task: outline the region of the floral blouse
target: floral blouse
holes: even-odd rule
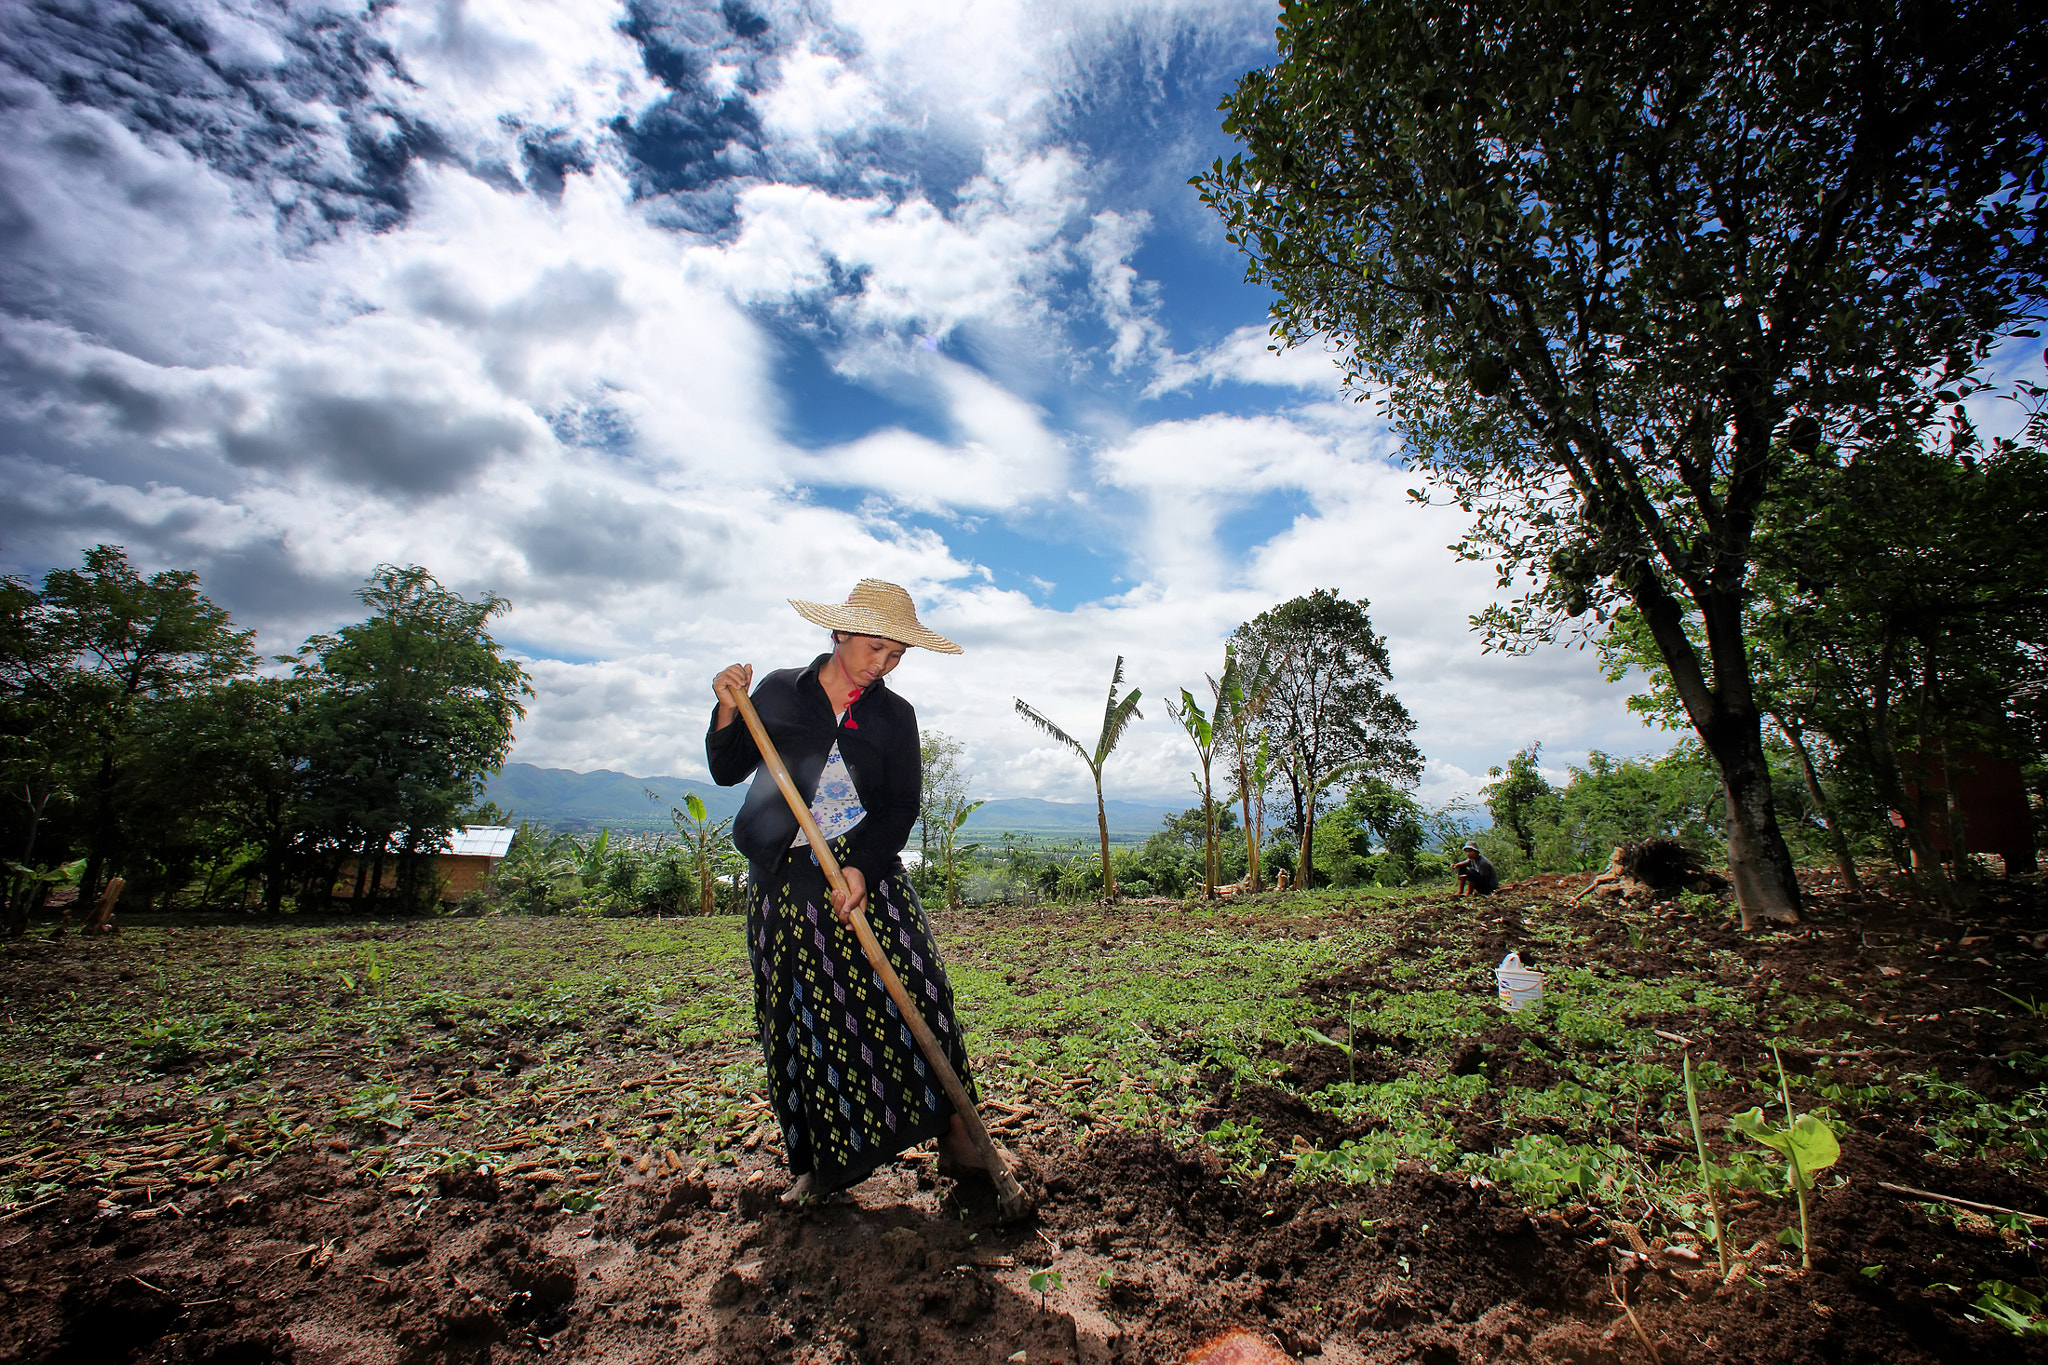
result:
[[[811,815],[828,841],[836,839],[853,829],[867,815],[835,740],[828,756],[810,807]],[[793,849],[805,843],[805,835],[800,827],[790,845]]]

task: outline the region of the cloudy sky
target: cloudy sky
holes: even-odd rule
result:
[[[1182,802],[1192,753],[1156,700],[1219,669],[1226,632],[1264,607],[1319,586],[1369,598],[1430,765],[1422,794],[1448,800],[1535,739],[1551,762],[1662,749],[1582,652],[1485,658],[1466,620],[1490,598],[1491,570],[1452,558],[1458,514],[1409,505],[1397,448],[1320,352],[1268,353],[1264,303],[1186,179],[1227,148],[1214,106],[1238,73],[1272,60],[1272,5],[1225,0],[771,0],[613,5],[601,0],[159,1],[15,0],[0,17],[0,567],[36,576],[100,541],[124,544],[144,568],[187,567],[273,650],[353,617],[351,591],[378,562],[420,563],[463,592],[496,591],[516,603],[501,630],[537,687],[514,757],[546,766],[700,775],[708,677],[734,659],[772,668],[806,660],[821,641],[784,599],[838,599],[863,575],[904,582],[964,658],[913,653],[895,680],[926,723],[965,739],[980,795],[1081,798],[1087,774],[1011,714],[1015,695],[1091,733],[1114,657],[1124,654],[1147,716],[1109,768],[1115,795]]]

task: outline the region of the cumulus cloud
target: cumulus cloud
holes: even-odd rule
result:
[[[1257,57],[1271,12],[1229,0],[879,0],[741,5],[301,0],[263,8],[176,0],[170,6],[11,6],[0,23],[0,568],[38,573],[99,539],[126,543],[145,565],[188,565],[275,650],[350,616],[349,591],[379,562],[423,563],[456,588],[513,599],[501,636],[525,658],[539,690],[514,756],[541,764],[698,774],[710,674],[739,658],[767,668],[806,661],[824,640],[785,600],[837,597],[863,575],[903,582],[965,656],[912,655],[897,679],[929,725],[963,737],[982,792],[1082,798],[1086,772],[1013,718],[1014,695],[1086,730],[1119,652],[1148,702],[1110,777],[1123,793],[1181,801],[1190,754],[1157,702],[1220,666],[1222,638],[1239,620],[1316,585],[1369,596],[1444,791],[1535,737],[1560,754],[1619,735],[1618,707],[1583,658],[1479,659],[1462,621],[1493,592],[1487,572],[1443,555],[1455,524],[1405,505],[1389,437],[1336,391],[1329,356],[1268,352],[1256,315],[1188,322],[1209,282],[1237,274],[1192,221],[1184,160],[1213,136],[1212,93],[1187,94],[1190,69],[1215,82]],[[791,348],[806,348],[839,389],[816,401],[786,380]],[[839,403],[827,436],[795,441],[809,402]]]
[[[739,195],[740,232],[733,243],[697,248],[690,266],[704,278],[718,280],[745,301],[770,302],[801,295],[817,298],[851,328],[942,334],[971,321],[1014,326],[1042,318],[1041,286],[1066,260],[1060,229],[1082,203],[1077,164],[1069,151],[1057,149],[1030,156],[993,156],[986,170],[960,187],[954,209],[944,213],[926,197],[844,197],[811,185],[763,184]]]
[[[1297,389],[1322,393],[1335,392],[1342,383],[1341,354],[1333,348],[1313,342],[1277,350],[1266,327],[1244,325],[1213,346],[1189,356],[1170,354],[1160,356],[1153,379],[1146,391],[1149,397],[1182,390],[1197,384],[1231,383]]]

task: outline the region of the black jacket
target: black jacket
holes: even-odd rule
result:
[[[752,702],[801,795],[811,800],[835,739],[867,816],[849,833],[845,863],[861,870],[869,888],[900,869],[900,854],[918,818],[921,801],[920,743],[914,708],[879,680],[853,703],[845,725],[839,725],[817,675],[831,655],[822,653],[806,668],[777,670],[761,678],[752,695]],[[746,724],[736,717],[730,725],[707,732],[706,749],[711,776],[719,786],[734,786],[753,774],[753,784],[733,825],[733,843],[748,859],[757,886],[768,881],[799,831],[797,821],[764,765]]]

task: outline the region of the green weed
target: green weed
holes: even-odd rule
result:
[[[1270,1149],[1261,1126],[1255,1120],[1241,1124],[1229,1119],[1202,1135],[1234,1173],[1249,1179],[1255,1179],[1265,1174],[1268,1168],[1267,1155]]]
[[[1972,1305],[1994,1322],[2021,1337],[2048,1337],[2048,1307],[2041,1296],[2004,1281],[1992,1280],[1979,1283],[1979,1295]]]
[[[1712,1211],[1712,1237],[1716,1250],[1721,1272],[1725,1278],[1729,1268],[1729,1242],[1730,1231],[1720,1193],[1718,1175],[1708,1158],[1698,1104],[1693,1062],[1689,1050],[1683,1056],[1683,1072],[1689,1118],[1699,1164],[1702,1185]]]
[[[1569,1143],[1549,1134],[1538,1133],[1520,1136],[1509,1151],[1491,1156],[1467,1156],[1464,1168],[1511,1189],[1538,1208],[1573,1200],[1612,1203],[1621,1200],[1637,1183],[1629,1164],[1626,1149],[1617,1144],[1601,1145]]]
[[[1997,993],[2012,1001],[2030,1016],[2039,1019],[2048,1017],[2048,999],[2036,998],[2031,995],[2025,998],[1996,987],[1992,987]]]

